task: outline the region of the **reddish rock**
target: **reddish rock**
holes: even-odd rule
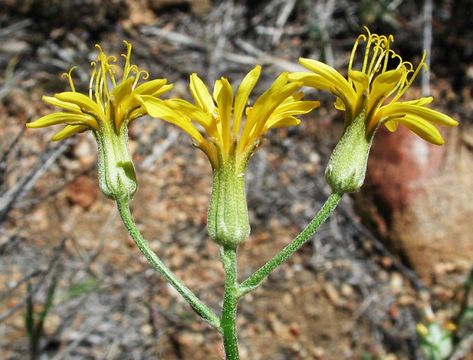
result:
[[[464,274],[472,264],[473,254],[473,179],[472,175],[473,163],[473,155],[459,139],[458,132],[449,132],[445,146],[435,146],[424,141],[406,129],[400,126],[397,132],[393,133],[380,129],[376,136],[370,156],[365,186],[357,199],[368,220],[374,223],[380,235],[388,239],[391,246],[405,257],[413,268],[428,282],[436,275],[439,264],[454,264],[458,274]]]
[[[406,207],[421,191],[423,182],[437,173],[440,169],[444,160],[446,148],[442,146],[431,145],[405,128],[400,126],[395,134],[390,133],[383,128],[378,131],[370,154],[367,176],[367,184],[376,188],[377,195],[389,209],[390,213],[399,211]]]

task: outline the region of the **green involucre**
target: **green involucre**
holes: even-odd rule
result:
[[[326,179],[334,192],[339,193],[344,193],[357,191],[364,184],[368,158],[373,136],[372,135],[367,138],[366,131],[365,116],[365,112],[363,111],[356,116],[354,120],[348,123],[341,138],[335,148],[331,156],[325,172]]]
[[[128,134],[127,123],[123,122],[120,131],[116,131],[111,127],[102,126],[99,131],[94,131],[94,135],[98,146],[98,168],[99,186],[102,192],[108,197],[115,200],[128,200],[132,198],[137,188],[137,184],[135,171],[128,145]]]
[[[235,248],[246,240],[250,233],[250,229],[245,189],[245,172],[246,168],[242,170],[235,166],[235,159],[230,159],[220,167],[213,169],[213,185],[208,215],[208,221],[207,225],[209,236],[217,243],[225,247]]]

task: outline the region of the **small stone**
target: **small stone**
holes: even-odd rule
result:
[[[312,352],[315,359],[324,359],[325,357],[325,350],[323,348],[319,347],[314,347]]]
[[[325,293],[330,301],[336,306],[338,306],[341,304],[341,300],[338,292],[334,285],[330,283],[326,283],[328,284],[325,284],[324,289]]]
[[[389,313],[390,318],[394,320],[398,318],[399,312],[399,308],[395,305],[397,304],[393,304],[389,307],[388,311],[388,315]]]
[[[294,337],[298,337],[301,333],[301,329],[299,325],[294,323],[293,323],[289,326],[289,330],[290,334],[294,336]]]
[[[390,283],[390,287],[393,294],[398,294],[402,291],[403,287],[403,280],[402,276],[398,273],[393,273],[391,276]]]
[[[450,262],[445,262],[447,263],[439,263],[435,265],[434,270],[435,275],[440,277],[448,273],[453,272],[456,268],[455,264]]]
[[[344,283],[343,283],[341,287],[341,294],[346,297],[349,298],[353,296],[354,292],[354,291],[353,287],[348,284]]]
[[[391,268],[393,264],[393,260],[389,257],[385,256],[381,258],[380,261],[381,266],[386,269],[390,269]]]
[[[152,335],[153,331],[153,327],[149,324],[145,324],[143,325],[142,325],[140,330],[143,335],[148,336]]]

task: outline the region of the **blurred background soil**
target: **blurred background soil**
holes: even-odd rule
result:
[[[263,75],[253,94],[260,94],[281,71],[299,70],[298,57],[303,56],[323,60],[338,69],[345,69],[353,42],[365,24],[374,32],[395,35],[394,48],[407,60],[418,61],[423,48],[428,48],[431,68],[414,87],[410,97],[431,93],[435,98],[433,106],[460,121],[460,128],[445,130],[446,146],[440,148],[426,144],[402,129],[394,134],[378,133],[371,156],[366,186],[354,196],[348,196],[314,238],[265,282],[261,288],[241,301],[238,320],[242,359],[424,359],[416,329],[418,323],[456,324],[451,336],[455,347],[449,359],[472,359],[472,324],[461,319],[469,304],[468,278],[473,258],[473,130],[472,126],[473,100],[473,29],[470,15],[472,0],[411,1],[291,0],[228,1],[194,0],[0,0],[0,359],[27,359],[31,351],[31,335],[25,325],[26,313],[40,314],[47,304],[49,290],[57,286],[37,344],[39,359],[220,359],[223,355],[220,339],[147,264],[125,232],[112,201],[104,197],[97,187],[95,142],[90,134],[82,134],[60,143],[49,142],[53,129],[25,130],[24,124],[52,111],[40,98],[69,88],[60,75],[76,64],[75,79],[81,89],[87,89],[90,61],[95,58],[94,44],[99,43],[110,55],[123,53],[123,39],[133,42],[133,61],[150,72],[152,78],[164,77],[175,84],[172,96],[188,97],[188,75],[195,71],[210,84],[223,74],[236,83],[256,64],[264,65]],[[188,138],[172,126],[155,119],[142,118],[130,127],[130,144],[138,171],[139,189],[131,205],[138,224],[153,248],[187,285],[218,312],[223,289],[223,270],[218,259],[218,248],[206,236],[206,214],[211,186],[211,169],[205,156],[192,146]],[[322,106],[305,118],[300,127],[273,131],[251,161],[246,183],[253,234],[239,250],[239,279],[246,278],[289,241],[307,224],[329,194],[323,174],[328,157],[342,130],[342,117],[333,109],[331,96],[309,90],[307,96],[322,100]]]

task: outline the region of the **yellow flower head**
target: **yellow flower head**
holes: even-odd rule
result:
[[[348,65],[348,79],[344,78],[341,74],[331,67],[319,61],[301,58],[300,63],[314,73],[294,73],[290,75],[292,81],[303,81],[305,85],[319,89],[329,91],[337,97],[335,108],[346,112],[347,125],[363,112],[367,137],[371,138],[380,124],[384,124],[388,130],[395,131],[400,122],[425,140],[440,145],[444,143],[443,139],[435,125],[454,126],[459,124],[450,117],[427,107],[432,101],[433,97],[424,97],[411,101],[399,101],[421,71],[426,66],[425,62],[426,52],[419,63],[415,68],[410,62],[403,61],[401,57],[390,48],[394,39],[392,35],[387,36],[372,34],[366,28],[367,34],[361,34],[355,42]],[[360,68],[354,69],[355,58],[361,43],[365,44]]]
[[[225,247],[235,248],[248,237],[250,230],[245,190],[245,173],[248,161],[252,154],[259,145],[265,132],[272,128],[298,125],[301,121],[294,116],[304,114],[319,106],[318,102],[301,100],[303,94],[299,92],[302,82],[289,82],[287,73],[281,74],[268,89],[255,102],[252,107],[247,105],[250,94],[259,79],[261,67],[257,66],[245,76],[234,95],[232,87],[227,79],[223,77],[216,81],[212,96],[204,83],[195,73],[190,76],[190,89],[195,105],[179,98],[165,101],[147,96],[141,96],[144,106],[150,115],[164,120],[176,125],[186,132],[210,160],[213,170],[213,185],[208,214],[207,226],[210,237],[217,243]]]
[[[130,63],[132,44],[125,42],[126,50],[121,76],[117,75],[116,57],[105,55],[100,46],[96,45],[99,51],[96,61],[92,62],[92,70],[89,85],[89,91],[87,95],[76,91],[72,75],[73,67],[66,75],[72,91],[59,93],[52,96],[43,96],[43,100],[47,103],[62,109],[62,111],[47,115],[31,123],[25,125],[30,128],[40,128],[58,124],[67,125],[53,136],[53,140],[61,140],[81,131],[91,130],[97,142],[98,148],[98,164],[99,184],[100,188],[105,195],[116,200],[131,199],[137,188],[135,171],[128,145],[128,126],[131,121],[146,114],[146,110],[138,97],[144,95],[156,98],[173,87],[164,79],[157,79],[144,82],[138,86],[140,79],[146,80],[149,76],[147,72]]]
[[[106,55],[98,44],[96,46],[99,52],[96,60],[91,63],[92,69],[89,86],[89,90],[87,95],[77,92],[71,74],[76,67],[72,67],[68,73],[63,74],[69,81],[71,91],[59,93],[52,96],[43,96],[43,101],[64,110],[63,111],[47,115],[31,123],[25,125],[30,128],[39,128],[59,124],[67,124],[64,128],[53,136],[53,140],[61,140],[81,131],[91,130],[95,133],[113,130],[120,133],[123,124],[127,125],[132,121],[146,114],[146,112],[138,98],[139,95],[146,95],[156,97],[171,89],[173,85],[167,85],[165,79],[157,79],[138,84],[140,78],[145,80],[150,76],[147,72],[130,63],[132,45],[125,41],[126,53],[122,55],[125,61],[121,77],[117,75],[116,57]]]
[[[260,143],[265,132],[273,128],[284,127],[298,125],[301,121],[294,116],[304,114],[318,106],[319,102],[301,100],[303,93],[299,92],[302,82],[288,82],[288,73],[283,73],[277,78],[269,89],[260,96],[252,106],[247,105],[249,96],[258,81],[261,71],[261,67],[257,66],[243,78],[235,96],[229,81],[223,77],[216,81],[212,96],[201,79],[195,73],[190,76],[190,90],[196,104],[192,104],[182,99],[173,99],[164,101],[147,96],[141,97],[149,114],[174,124],[184,130],[194,141],[196,145],[206,153],[214,169],[219,168],[230,159],[235,162],[235,167],[240,170],[244,170],[248,160],[255,149]]]

